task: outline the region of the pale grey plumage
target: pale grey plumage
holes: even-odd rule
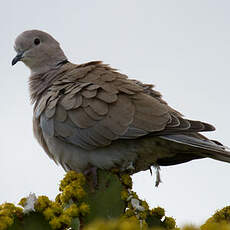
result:
[[[197,132],[214,130],[213,126],[199,121],[193,121],[182,118],[181,114],[167,105],[162,99],[160,93],[154,90],[152,85],[147,85],[135,80],[128,79],[126,75],[121,74],[108,66],[98,61],[78,65],[70,63],[56,40],[48,34],[38,30],[24,31],[16,38],[15,49],[18,53],[12,63],[22,60],[31,70],[30,83],[31,103],[35,103],[33,123],[35,136],[48,155],[67,170],[72,169],[78,171],[83,171],[92,166],[108,169],[115,167],[125,170],[133,162],[135,166],[134,172],[148,169],[152,165],[169,165],[181,163],[191,160],[207,157],[230,162],[230,154],[221,144],[209,140]]]

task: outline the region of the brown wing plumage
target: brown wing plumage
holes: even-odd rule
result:
[[[46,122],[53,131],[54,135],[68,142],[86,149],[91,149],[110,144],[112,140],[121,139],[134,139],[148,134],[159,135],[189,132],[209,131],[214,129],[212,126],[198,121],[192,121],[183,119],[180,113],[168,106],[166,102],[162,100],[160,93],[154,90],[152,85],[146,85],[134,80],[127,79],[127,76],[119,73],[115,70],[99,62],[92,62],[77,66],[69,63],[64,72],[55,80],[45,92],[36,105],[35,110],[36,117],[42,116],[51,122]]]

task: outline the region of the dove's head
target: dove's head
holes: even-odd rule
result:
[[[67,59],[59,44],[52,36],[45,32],[37,30],[29,30],[22,33],[16,38],[14,48],[17,53],[16,57],[12,61],[12,65],[16,64],[19,61],[21,61],[30,68],[32,74],[42,73],[47,71],[53,68],[63,61],[67,60]]]

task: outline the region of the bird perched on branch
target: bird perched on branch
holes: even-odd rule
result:
[[[38,141],[50,158],[61,165],[66,171],[71,170],[82,172],[95,168],[108,169],[117,168],[122,171],[128,170],[133,173],[148,169],[152,166],[158,167],[178,164],[197,159],[208,157],[218,160],[230,162],[230,153],[220,142],[209,140],[199,132],[215,130],[213,126],[204,122],[185,119],[181,114],[172,108],[162,99],[161,94],[153,89],[153,85],[144,84],[139,81],[131,79],[100,61],[94,61],[82,64],[74,64],[69,61],[58,43],[52,36],[45,32],[37,30],[30,30],[21,33],[16,39],[14,48],[18,55],[13,59],[12,66],[21,60],[31,71],[29,81],[31,101],[34,105],[33,124],[34,134]],[[158,176],[157,184],[161,181]]]

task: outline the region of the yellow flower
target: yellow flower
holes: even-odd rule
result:
[[[43,211],[43,214],[47,220],[49,220],[55,217],[55,214],[53,209],[49,207],[47,208]]]
[[[74,199],[80,200],[81,199],[86,195],[86,193],[83,188],[77,181],[74,181],[72,182],[64,188],[63,192],[60,196],[60,199],[62,203],[67,203],[71,198]]]
[[[65,209],[63,208],[64,204],[70,201],[70,199],[74,200],[74,201],[82,199],[86,194],[82,186],[85,184],[85,178],[83,174],[74,172],[75,171],[70,171],[65,177],[62,181],[60,185],[60,190],[64,192],[56,196],[55,202],[49,200],[48,196],[39,196],[34,203],[34,207],[35,211],[42,213],[49,223],[53,229],[59,229],[63,227],[70,227],[72,220],[72,218],[78,216],[79,214],[86,215],[89,211],[89,206],[83,202],[79,207],[75,204],[71,204],[68,208]],[[13,204],[9,203],[5,203],[0,205],[0,230],[6,230],[9,226],[13,224],[15,216],[22,218],[24,213],[22,208],[17,207]],[[22,198],[18,204],[25,207],[27,202],[27,198]]]
[[[84,185],[86,181],[85,177],[82,173],[78,173],[77,179],[80,185]]]
[[[105,221],[99,220],[95,221],[84,228],[84,230],[140,230],[140,224],[137,220],[133,219],[134,220],[131,219],[127,220],[115,220]],[[142,228],[143,230],[146,228]]]
[[[22,198],[18,204],[19,206],[20,204],[23,208],[26,204],[27,200],[27,198],[23,197],[25,198]]]
[[[155,208],[150,211],[150,215],[152,215],[160,219],[162,219],[163,216],[165,216],[165,210],[164,209],[160,207],[157,207]]]
[[[143,206],[145,210],[149,210],[149,206],[147,202],[145,201],[141,201],[141,206]]]
[[[13,223],[13,219],[8,216],[0,216],[0,230],[4,230],[11,226]]]
[[[22,217],[23,213],[23,209],[19,207],[15,207],[14,214],[18,217]]]
[[[61,205],[59,203],[53,202],[52,202],[50,206],[55,214],[59,214],[62,213],[63,209]]]
[[[123,221],[119,223],[118,222],[119,230],[140,230],[140,223],[133,219],[134,220],[129,219],[129,221],[125,220],[127,221]]]
[[[123,174],[121,177],[122,183],[127,186],[127,187],[132,188],[132,181],[131,177],[127,174]]]
[[[71,191],[66,191],[66,190],[61,194],[60,199],[63,204],[67,203],[70,199],[72,195]]]
[[[206,221],[206,223],[201,226],[201,230],[210,230],[208,229],[214,230],[218,229],[219,230],[230,230],[230,206],[227,206],[222,209],[217,211],[216,212],[216,213]]]
[[[147,217],[147,212],[141,212],[140,211],[139,216],[141,220],[145,220]]]
[[[85,178],[83,174],[81,173],[77,173],[74,171],[69,171],[65,176],[63,180],[61,182],[59,188],[60,191],[63,191],[67,185],[68,185],[73,181],[77,181],[79,185],[84,185],[85,183]]]
[[[23,214],[22,208],[16,207],[14,204],[10,203],[2,203],[4,204],[0,205],[0,216],[7,216],[11,218],[15,217],[13,216],[21,217]]]
[[[128,191],[124,190],[121,192],[121,199],[126,201],[129,195]]]
[[[61,196],[60,192],[56,197],[55,200],[56,203],[60,203],[61,204],[62,203],[60,198]]]
[[[203,230],[230,230],[230,224],[225,221],[222,221],[218,223],[216,222],[208,222],[207,224],[207,222],[203,225],[202,225],[200,229]],[[193,230],[198,230],[196,229],[190,229]],[[186,228],[185,230],[187,230]]]
[[[11,210],[15,208],[15,205],[11,203],[2,203],[4,204],[0,205],[0,209],[7,209]]]
[[[135,213],[133,209],[127,209],[125,212],[125,216],[130,217],[134,215],[135,215]]]
[[[53,218],[53,219],[49,221],[50,226],[51,224],[52,229],[60,229],[62,225],[60,219],[56,217]]]
[[[68,226],[70,226],[72,221],[72,218],[69,216],[65,214],[62,214],[59,218],[60,222]]]
[[[11,210],[7,209],[4,209],[0,210],[0,216],[4,216],[2,215],[7,216],[11,214]]]
[[[70,207],[64,210],[64,214],[68,215],[72,217],[74,217],[78,216],[79,212],[79,210],[76,204],[72,204],[71,206],[70,204]]]
[[[131,194],[133,199],[134,198],[139,200],[139,198],[137,194],[135,194],[137,193],[132,191]]]
[[[86,193],[82,187],[77,187],[74,192],[74,198],[78,199],[79,200],[83,198],[86,194]]]
[[[174,218],[170,217],[165,217],[164,221],[163,222],[164,225],[166,229],[174,229],[176,227],[176,223]]]
[[[51,202],[47,196],[39,196],[34,206],[36,211],[41,212],[43,212],[51,203]]]
[[[89,205],[84,202],[82,203],[81,204],[79,208],[80,213],[84,216],[84,215],[88,214],[90,210]]]

